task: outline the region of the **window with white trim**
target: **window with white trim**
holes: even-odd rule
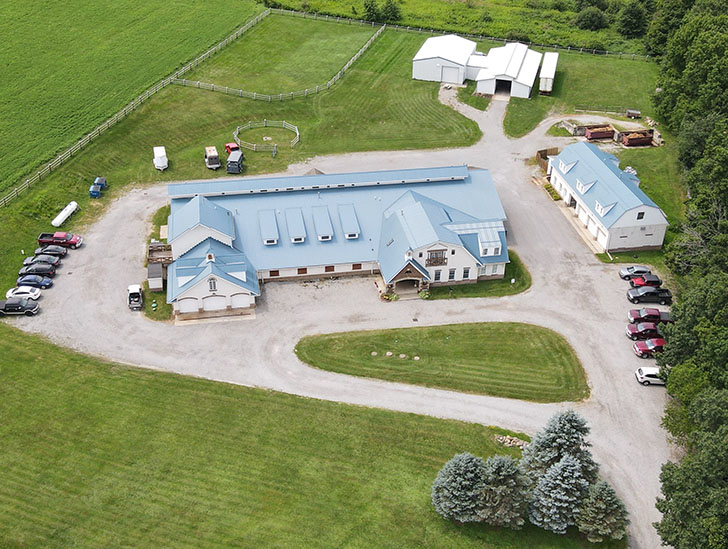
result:
[[[578,192],[582,194],[586,191],[586,187],[580,179],[577,179],[576,182],[576,188]]]
[[[448,280],[455,280],[456,270],[457,269],[449,269]]]
[[[216,280],[215,278],[212,278],[208,279],[208,287],[210,292],[216,292],[217,290]]]
[[[437,282],[441,280],[441,269],[440,271],[439,269],[434,271],[434,281]]]
[[[496,247],[495,249],[494,247],[493,255],[500,255],[501,251],[500,247]]]
[[[464,267],[463,270],[463,279],[469,279],[470,272],[470,268],[468,267]]]
[[[601,205],[599,201],[595,201],[595,210],[597,214],[603,217],[606,212],[605,208]]]

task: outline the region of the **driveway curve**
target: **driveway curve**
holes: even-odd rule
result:
[[[493,101],[485,113],[456,101],[455,90],[442,90],[440,99],[479,124],[484,137],[472,147],[444,150],[376,152],[317,157],[288,168],[287,174],[302,174],[314,167],[326,173],[363,170],[468,164],[489,169],[508,216],[509,243],[530,269],[534,283],[530,290],[516,296],[456,300],[380,302],[370,278],[353,278],[305,283],[266,283],[254,320],[231,319],[182,325],[153,322],[125,307],[126,285],[145,279],[144,249],[152,214],[167,201],[166,185],[135,188],[113,202],[106,215],[89,228],[83,248],[68,255],[56,279],[57,288],[44,293],[39,317],[15,319],[21,329],[46,335],[60,345],[122,363],[316,398],[499,426],[532,434],[541,428],[555,411],[573,407],[587,418],[592,429],[593,452],[607,478],[625,502],[631,514],[630,546],[650,549],[661,545],[651,523],[660,518],[654,504],[659,491],[659,471],[671,450],[660,422],[666,400],[664,389],[638,386],[632,372],[644,362],[634,356],[623,331],[629,304],[616,267],[602,264],[590,253],[559,208],[531,179],[534,168],[529,161],[538,149],[575,141],[545,135],[556,119],[547,119],[525,138],[508,139],[501,131],[506,102]],[[524,321],[548,327],[564,335],[576,351],[586,371],[591,391],[590,399],[579,403],[539,404],[355,377],[314,369],[300,362],[292,351],[301,336],[318,333],[483,321]],[[603,117],[569,116],[601,122]]]

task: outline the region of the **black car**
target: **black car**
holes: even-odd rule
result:
[[[30,274],[36,274],[51,277],[55,276],[55,267],[46,263],[35,263],[35,264],[24,266],[18,273],[20,277]]]
[[[23,265],[25,266],[39,263],[43,263],[51,265],[55,267],[60,266],[60,257],[51,255],[42,254],[32,257],[28,257],[24,260]]]
[[[60,246],[52,245],[38,247],[34,252],[35,255],[49,255],[54,256],[63,257],[68,253],[68,249]]]
[[[11,298],[5,301],[0,301],[0,316],[15,314],[22,314],[30,316],[37,314],[40,308],[36,301],[25,298]]]
[[[651,274],[651,271],[648,267],[639,265],[635,265],[620,269],[619,274],[622,279],[627,280],[640,276]]]
[[[629,301],[633,303],[650,302],[655,302],[664,305],[672,303],[672,294],[668,289],[649,286],[644,286],[637,288],[633,288],[627,291],[627,297]]]

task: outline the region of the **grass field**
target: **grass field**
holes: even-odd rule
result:
[[[259,93],[274,94],[300,90],[324,84],[341,69],[350,58],[361,48],[377,29],[367,26],[351,25],[284,16],[269,16],[248,32],[243,40],[239,40],[227,48],[223,54],[214,57],[186,75],[186,79],[203,81]],[[277,37],[273,43],[271,37]]]
[[[538,95],[537,81],[530,99],[511,98],[504,122],[504,128],[507,134],[513,137],[519,137],[528,133],[551,112],[564,113],[572,113],[576,105],[586,105],[594,108],[616,106],[639,109],[645,114],[653,112],[650,97],[655,88],[658,66],[653,63],[613,57],[597,57],[584,54],[559,52],[559,64],[552,95],[548,96]],[[615,75],[619,75],[619,85],[615,84]]]
[[[73,143],[148,87],[250,19],[262,6],[248,0],[243,0],[232,5],[221,0],[155,3],[126,0],[91,2],[84,0],[68,0],[50,10],[31,3],[9,2],[0,16],[0,34],[3,38],[0,60],[3,75],[0,79],[0,117],[3,137],[0,143],[0,193],[14,184],[23,176]]]
[[[466,86],[458,89],[457,96],[460,101],[469,105],[479,110],[485,111],[490,103],[490,98],[486,96],[474,95],[476,88],[476,82],[472,81],[466,81]]]
[[[518,532],[475,525],[458,526],[440,519],[431,508],[430,489],[438,470],[453,454],[466,451],[486,457],[495,453],[517,455],[517,451],[495,444],[493,435],[504,431],[479,425],[345,405],[127,367],[106,362],[58,348],[37,337],[22,334],[0,322],[0,350],[4,357],[0,375],[0,412],[2,416],[0,456],[4,482],[0,483],[0,545],[7,547],[138,546],[198,547],[203,546],[376,546],[585,548],[594,546],[574,535],[558,536],[530,527]]]
[[[542,402],[555,402],[584,399],[589,393],[584,372],[572,349],[562,336],[546,328],[520,323],[478,323],[416,328],[352,332],[304,337],[297,345],[296,352],[300,359],[317,368],[354,375],[480,394]],[[398,358],[403,353],[407,358]]]
[[[480,137],[477,125],[437,101],[438,84],[413,81],[411,77],[411,60],[419,45],[419,35],[386,30],[332,90],[310,98],[274,103],[254,101],[196,89],[170,86],[99,138],[82,153],[0,212],[5,237],[0,244],[0,284],[9,286],[14,282],[15,258],[21,248],[33,249],[33,239],[70,200],[76,200],[82,208],[82,215],[73,222],[82,227],[131,183],[216,177],[220,175],[204,167],[203,147],[215,144],[220,152],[224,143],[231,140],[234,127],[249,120],[284,119],[299,126],[303,139],[293,150],[282,146],[275,160],[269,153],[246,152],[246,174],[285,170],[290,163],[318,154],[357,151],[470,145]],[[107,177],[111,187],[101,200],[89,202],[87,190],[91,180],[100,173]],[[166,145],[170,166],[167,171],[160,173],[152,165],[151,148],[160,144]],[[270,36],[271,45],[285,38]]]
[[[509,250],[510,263],[506,265],[504,279],[485,280],[472,284],[465,284],[449,286],[442,286],[431,288],[430,293],[430,299],[452,299],[472,297],[496,297],[520,293],[531,287],[531,276],[527,269],[515,252]],[[515,279],[515,283],[511,283],[511,279]]]
[[[400,0],[399,4],[402,14],[401,26],[432,28],[504,38],[513,33],[518,33],[517,39],[546,44],[556,44],[642,53],[643,47],[640,40],[626,40],[613,28],[591,31],[580,30],[572,23],[576,15],[574,2],[564,2],[564,12],[553,9],[553,3],[548,0],[469,0],[456,2],[439,0]],[[359,18],[364,17],[363,1],[354,3],[343,0],[276,0],[285,8]],[[379,7],[384,4],[384,0],[378,0]]]

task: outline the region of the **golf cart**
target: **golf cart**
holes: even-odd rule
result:
[[[141,286],[138,284],[133,284],[128,286],[127,290],[128,296],[128,307],[132,310],[141,310],[143,307],[143,294]]]

